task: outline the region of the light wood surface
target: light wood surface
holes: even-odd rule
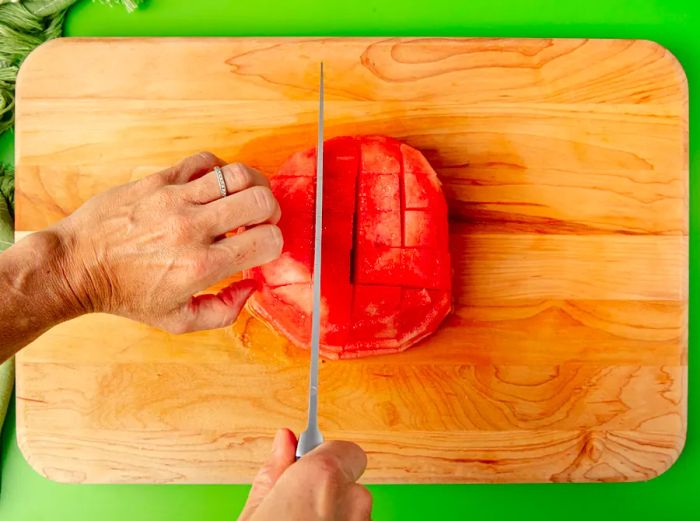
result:
[[[436,334],[404,354],[321,364],[320,425],[327,437],[354,439],[369,452],[368,482],[630,481],[653,478],[672,465],[682,449],[686,431],[688,174],[686,78],[679,64],[665,49],[649,41],[514,39],[67,39],[50,42],[31,55],[20,72],[17,93],[17,230],[22,236],[67,216],[92,194],[163,168],[188,154],[207,148],[226,159],[247,161],[270,175],[290,153],[315,144],[316,78],[318,61],[326,62],[326,134],[379,133],[396,137],[422,150],[440,175],[450,207],[450,243],[454,266],[455,311]],[[39,339],[18,357],[18,441],[30,464],[49,478],[72,482],[248,482],[267,455],[275,428],[288,426],[298,431],[304,426],[307,356],[245,313],[231,329],[172,336],[122,318],[96,314],[61,324]]]

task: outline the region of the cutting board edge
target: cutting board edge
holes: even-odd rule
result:
[[[552,483],[573,482],[582,483],[605,482],[638,482],[649,481],[661,476],[672,468],[680,458],[685,447],[687,430],[686,426],[677,433],[663,433],[617,430],[591,430],[577,435],[584,440],[568,467],[546,477],[533,468],[530,478],[521,478],[529,474],[518,470],[515,479],[507,473],[499,474],[496,463],[491,464],[488,457],[476,458],[472,452],[454,453],[446,459],[456,465],[470,463],[484,466],[492,472],[470,472],[435,475],[427,471],[407,473],[407,480],[397,478],[398,472],[385,473],[370,466],[361,480],[363,484],[463,484]],[[113,458],[108,459],[110,452],[101,451],[97,459],[105,467],[99,467],[87,475],[81,460],[58,456],[45,458],[32,451],[31,430],[17,424],[17,442],[21,453],[31,468],[39,475],[51,481],[69,484],[143,484],[147,483],[166,484],[250,484],[264,461],[255,462],[247,461],[245,470],[232,477],[230,472],[226,471],[225,477],[202,479],[190,476],[178,469],[182,475],[176,479],[153,480],[147,476],[140,479],[114,479],[115,467],[127,467],[123,459],[124,453],[117,450],[112,450]],[[626,475],[622,478],[612,465],[607,462],[620,464],[612,458],[623,457],[616,454],[607,459],[591,455],[596,449],[595,442],[586,441],[593,433],[609,436],[620,436],[645,437],[663,444],[662,457],[658,452],[632,451],[625,447],[625,463],[642,470],[634,476]],[[589,457],[596,458],[594,466],[605,465],[607,474],[599,471],[591,478],[567,475],[582,469],[576,467],[578,459]],[[68,450],[81,450],[80,454],[84,457],[85,448],[79,444],[70,445],[75,438],[65,431]],[[134,465],[135,472],[163,471],[163,465],[155,462],[152,469],[144,468],[143,464]],[[540,436],[576,431],[556,431],[534,431]],[[406,457],[414,462],[421,459],[410,453],[410,446]],[[273,432],[263,440],[269,445],[272,440]],[[88,445],[87,453],[95,452],[95,445]],[[201,472],[201,467],[192,466],[192,473]],[[392,467],[402,464],[399,459],[392,462]],[[74,468],[64,462],[79,462]],[[425,461],[430,464],[432,456],[426,456]],[[414,437],[422,432],[406,434]],[[630,454],[640,457],[629,460]],[[46,433],[40,436],[46,441]],[[369,450],[370,463],[373,455]],[[525,447],[524,453],[532,449]],[[62,442],[59,437],[54,443]]]

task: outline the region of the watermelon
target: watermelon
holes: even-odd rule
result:
[[[403,351],[436,330],[451,309],[451,274],[448,241],[447,207],[437,175],[419,151],[394,139],[382,136],[345,136],[324,142],[324,204],[322,242],[321,356],[332,359],[345,359]],[[285,238],[281,258],[250,271],[247,275],[259,281],[260,290],[247,301],[249,310],[288,338],[292,343],[305,348],[309,347],[311,326],[316,150],[312,149],[293,154],[271,180],[272,189],[280,204],[282,215],[279,225]]]

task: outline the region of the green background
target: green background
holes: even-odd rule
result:
[[[66,36],[249,35],[413,35],[638,38],[655,40],[670,49],[685,67],[691,89],[691,209],[697,192],[700,154],[698,99],[700,87],[700,2],[693,0],[682,2],[642,0],[614,1],[607,0],[567,1],[430,0],[421,2],[350,0],[339,2],[264,0],[147,0],[143,7],[129,16],[121,7],[111,8],[85,0],[71,10],[67,19]],[[647,483],[619,484],[372,486],[375,501],[374,520],[465,519],[487,516],[490,520],[501,519],[609,519],[700,518],[700,479],[700,440],[696,434],[700,412],[696,386],[691,386],[687,447],[677,463],[661,477]],[[26,464],[15,443],[14,407],[2,435],[2,492],[0,496],[0,517],[1,521],[81,520],[234,520],[247,495],[248,486],[96,486],[55,484],[39,476]],[[699,292],[698,278],[691,268],[690,343],[692,347],[700,325],[695,304]],[[691,210],[691,267],[697,254],[700,212]],[[0,160],[12,158],[12,135],[0,136]],[[690,382],[694,382],[700,367],[691,363]]]

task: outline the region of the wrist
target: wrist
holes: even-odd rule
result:
[[[77,316],[87,311],[85,300],[80,298],[75,288],[79,279],[71,265],[72,254],[55,228],[30,235],[0,254],[0,322],[3,326],[0,330],[0,362],[8,358],[54,325]]]
[[[53,227],[46,230],[35,233],[27,237],[25,246],[29,251],[26,257],[31,259],[30,263],[34,265],[29,267],[35,272],[34,279],[39,286],[31,289],[33,293],[43,294],[42,302],[48,319],[54,324],[94,311],[91,299],[85,289],[86,273],[76,253],[74,237],[66,227]]]

